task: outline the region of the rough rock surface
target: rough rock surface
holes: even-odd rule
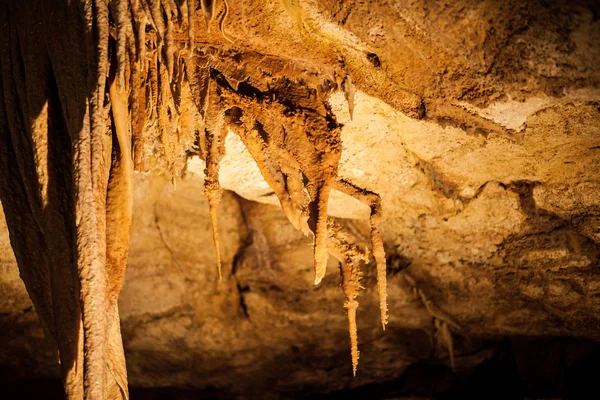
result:
[[[337,264],[331,258],[325,280],[315,288],[311,240],[295,230],[278,208],[278,202],[237,135],[229,134],[219,182],[226,190],[219,208],[223,282],[218,282],[208,206],[203,187],[203,161],[192,155],[184,179],[175,186],[157,172],[136,175],[131,250],[125,284],[119,303],[130,384],[134,386],[196,388],[224,397],[260,396],[264,398],[343,390],[398,379],[412,363],[426,359],[450,365],[448,348],[435,326],[443,321],[451,327],[456,370],[467,370],[490,358],[496,349],[489,341],[518,336],[563,336],[600,341],[600,68],[600,23],[595,2],[556,3],[517,1],[450,2],[436,1],[365,2],[332,0],[289,3],[304,19],[305,29],[294,29],[295,20],[281,11],[289,1],[232,5],[226,34],[261,52],[276,49],[282,57],[299,55],[333,65],[340,53],[347,59],[361,55],[391,81],[364,73],[353,63],[356,88],[352,119],[346,97],[339,91],[329,100],[337,121],[343,124],[340,176],[381,195],[385,214],[381,227],[388,257],[389,326],[383,333],[378,317],[374,262],[366,266],[358,318],[361,358],[358,376],[352,379],[345,314]],[[10,250],[6,225],[0,226],[0,370],[13,377],[56,376],[55,356],[49,352]],[[329,213],[338,218],[359,244],[369,245],[368,208],[349,196],[333,192]],[[427,113],[423,120],[412,119],[399,109],[392,84],[422,97]],[[325,46],[310,49],[309,35],[319,29],[329,34],[324,40],[337,50],[327,54]]]

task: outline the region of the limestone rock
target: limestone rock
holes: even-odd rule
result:
[[[279,203],[239,136],[229,131],[220,168],[220,185],[225,189],[218,211],[224,280],[219,283],[208,206],[203,187],[205,165],[196,148],[188,154],[186,172],[174,187],[161,168],[135,176],[134,216],[128,269],[119,304],[130,385],[138,388],[163,387],[196,389],[225,398],[281,398],[355,389],[371,384],[399,380],[416,363],[425,361],[450,368],[449,346],[438,334],[444,323],[452,335],[456,371],[469,371],[498,354],[499,340],[525,337],[566,337],[600,341],[600,68],[600,24],[592,2],[500,2],[352,1],[281,1],[232,3],[225,32],[242,48],[303,64],[338,67],[342,58],[355,86],[353,97],[337,90],[327,102],[341,128],[342,152],[338,176],[382,196],[384,215],[381,225],[388,260],[389,325],[384,333],[380,327],[374,261],[366,265],[358,317],[361,362],[356,379],[352,377],[344,303],[337,263],[330,256],[326,278],[314,287],[312,239],[295,230],[278,207]],[[17,378],[57,376],[56,358],[45,341],[12,254],[4,218],[0,217],[0,371]],[[369,208],[355,198],[333,190],[328,209],[358,244],[369,247]],[[145,151],[160,153],[158,138]],[[527,350],[523,350],[517,364],[527,365]]]

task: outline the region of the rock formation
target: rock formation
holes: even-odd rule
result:
[[[127,398],[127,379],[135,387],[197,388],[222,397],[283,397],[348,389],[396,379],[415,362],[434,359],[459,372],[480,364],[494,352],[494,340],[523,336],[561,336],[600,340],[598,306],[600,236],[600,27],[594,2],[461,2],[255,1],[249,2],[156,0],[56,2],[39,0],[39,13],[14,0],[0,6],[0,141],[0,194],[8,227],[2,230],[0,322],[9,328],[0,336],[0,366],[22,377],[55,376],[57,348],[67,393],[77,398]],[[44,340],[26,292],[17,276],[17,264],[46,335]],[[15,257],[9,251],[8,230]]]

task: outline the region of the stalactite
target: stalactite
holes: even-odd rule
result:
[[[147,105],[147,88],[149,84],[148,76],[143,74],[142,63],[136,62],[131,71],[130,83],[130,93],[129,100],[131,115],[131,123],[134,169],[141,172],[144,168],[144,129],[147,119],[147,113],[146,109]]]
[[[147,14],[143,13],[139,20],[138,25],[139,23],[138,32],[138,42],[139,42],[137,55],[140,68],[141,72],[143,72],[146,70],[144,68],[146,64],[146,26],[148,19]],[[140,12],[139,10],[135,12]]]
[[[221,17],[220,16],[218,27],[219,25],[219,30],[224,38],[231,43],[233,43],[233,40],[225,33],[224,26],[225,22],[227,19],[229,13],[229,9],[228,0],[222,0],[223,7],[223,11]]]
[[[185,4],[187,9],[187,18],[188,38],[188,42],[186,45],[188,49],[188,56],[186,59],[186,65],[187,73],[190,74],[194,69],[193,57],[194,53],[195,43],[195,22],[196,0],[187,0]]]
[[[169,87],[169,81],[168,72],[166,66],[162,63],[157,63],[157,73],[158,95],[156,104],[157,108],[157,120],[161,142],[163,146],[165,158],[167,163],[170,167],[172,163],[169,141],[169,132],[168,109]]]
[[[378,228],[378,225],[382,217],[380,203],[376,203],[377,205],[373,206],[373,210],[370,217],[372,249],[373,254],[376,261],[377,287],[379,298],[380,317],[383,330],[385,330],[388,320],[387,291],[387,271],[385,251],[382,238]]]
[[[213,1],[211,0],[200,0],[201,4],[201,9],[205,17],[206,24],[208,29],[209,32],[210,30],[210,26],[214,17],[213,8]]]
[[[272,155],[268,146],[262,138],[257,125],[255,121],[250,122],[250,127],[242,127],[235,124],[230,125],[231,129],[240,136],[245,146],[259,167],[266,181],[279,199],[282,210],[292,225],[297,229],[306,234],[310,232],[307,221],[309,216],[305,213],[300,203],[294,201],[287,189],[287,179]]]
[[[164,38],[164,49],[165,57],[169,79],[169,83],[173,80],[174,66],[174,54],[175,50],[173,34],[173,18],[174,14],[169,0],[162,0],[161,2],[163,10],[164,10],[166,26],[166,32]]]
[[[345,97],[348,104],[348,108],[349,114],[351,119],[353,119],[354,107],[356,89],[352,81],[352,79],[348,74],[343,80],[341,86]]]
[[[115,158],[111,170],[107,190],[106,212],[107,216],[106,243],[107,252],[106,261],[106,268],[110,279],[107,283],[108,287],[108,312],[114,314],[109,320],[111,324],[107,336],[109,341],[108,352],[109,361],[108,366],[124,398],[128,399],[127,373],[120,334],[117,300],[124,280],[129,248],[123,244],[128,242],[131,231],[133,200],[133,162],[131,152],[131,132],[128,121],[128,114],[127,95],[121,87],[117,88],[117,83],[114,79],[109,88],[111,107],[116,144],[112,145]]]
[[[219,165],[225,151],[224,147],[227,131],[221,116],[215,116],[216,120],[207,126],[207,151],[204,188],[208,200],[213,234],[213,238],[216,254],[219,281],[222,281],[222,274],[218,227],[218,205],[221,199],[221,188],[219,182]]]
[[[329,233],[328,242],[331,253],[340,261],[340,270],[342,281],[342,288],[347,300],[344,305],[347,311],[353,374],[355,377],[357,369],[359,357],[356,317],[357,311],[359,304],[357,300],[361,286],[361,280],[362,274],[360,270],[360,264],[368,259],[368,251],[352,244],[339,225],[332,220],[328,220]]]
[[[158,51],[156,47],[156,43],[154,43],[155,47],[151,53],[148,62],[148,73],[147,73],[149,84],[148,108],[147,109],[148,119],[157,119],[158,102],[159,94],[159,75],[158,68],[159,64],[158,59]]]
[[[195,20],[196,4],[196,0],[185,0],[185,6],[187,19],[188,37],[188,41],[187,45],[189,46],[191,52],[193,52],[194,44]]]
[[[325,275],[329,253],[327,247],[328,232],[327,219],[328,218],[327,211],[331,183],[327,181],[321,184],[317,189],[315,198],[313,200],[313,206],[310,210],[310,214],[311,220],[314,220],[312,227],[314,234],[314,253],[315,275],[315,286],[320,283]]]
[[[117,38],[117,72],[118,82],[120,90],[123,90],[125,85],[125,72],[127,60],[128,45],[133,33],[132,19],[129,12],[129,5],[128,0],[116,0],[116,5],[114,1],[110,3],[115,14]]]
[[[149,8],[151,21],[156,29],[157,37],[157,47],[159,54],[159,58],[161,61],[166,62],[163,57],[163,46],[165,38],[166,32],[165,24],[163,18],[163,14],[161,8],[161,0],[150,0]]]
[[[105,85],[108,68],[109,11],[107,3],[97,0],[85,2],[87,26],[91,31],[87,38],[97,37],[97,43],[89,42],[90,49],[96,49],[96,56],[88,56],[88,67],[91,81],[95,83],[95,89],[90,100],[89,119],[89,132],[80,132],[75,144],[74,165],[76,189],[75,213],[80,221],[77,234],[77,244],[78,256],[77,265],[79,280],[81,284],[82,313],[85,348],[83,355],[84,371],[83,385],[86,399],[103,398],[104,369],[107,343],[106,338],[107,332],[105,298],[106,300],[105,249],[101,247],[105,239],[101,236],[106,225],[102,218],[102,201],[99,197],[104,178],[103,165],[103,140],[106,128],[104,110]]]
[[[335,183],[335,188],[358,199],[364,203],[370,206],[371,210],[370,218],[372,250],[376,261],[377,283],[379,298],[380,317],[383,329],[385,329],[388,319],[387,292],[387,270],[385,254],[385,250],[383,244],[383,240],[378,229],[378,225],[382,218],[382,213],[381,200],[377,194],[358,187],[345,180],[341,179]]]

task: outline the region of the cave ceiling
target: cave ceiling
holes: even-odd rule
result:
[[[77,36],[87,30],[72,7],[39,2],[41,13],[12,0],[0,7],[1,95],[0,132],[5,131],[1,160],[3,217],[0,224],[0,327],[0,369],[15,377],[58,377],[56,347],[67,333],[43,324],[61,319],[40,305],[74,295],[58,290],[51,301],[36,297],[34,262],[77,264],[78,252],[61,251],[80,241],[79,217],[64,225],[60,216],[84,210],[77,144],[67,158],[59,151],[67,142],[52,132],[69,132],[73,145],[88,120],[88,132],[102,131],[98,184],[106,230],[98,233],[105,248],[108,337],[118,337],[119,321],[130,386],[193,388],[226,398],[281,398],[350,389],[400,378],[411,365],[426,360],[463,372],[491,358],[500,339],[518,337],[564,337],[600,341],[600,25],[597,2],[485,1],[357,1],[353,0],[153,1],[109,1],[105,35],[106,53]],[[92,52],[106,62],[103,76],[89,65]],[[83,351],[59,345],[64,373],[66,351]],[[71,272],[50,272],[59,279],[74,279]],[[35,243],[43,243],[43,251],[30,251]]]

